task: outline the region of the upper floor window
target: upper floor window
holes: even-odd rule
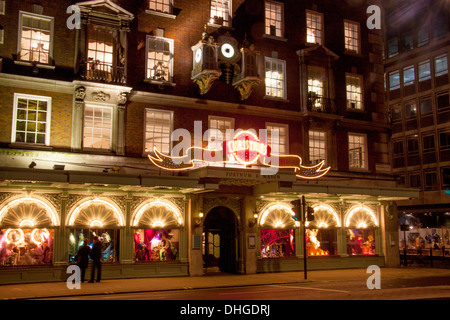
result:
[[[94,25],[89,25],[88,29],[87,68],[87,75],[88,79],[96,80],[100,78],[106,80],[110,80],[113,72],[113,62],[114,48],[113,29]]]
[[[84,114],[83,139],[83,148],[109,150],[111,149],[112,133],[113,122],[112,107],[95,105],[85,105]]]
[[[174,41],[170,39],[152,36],[147,36],[147,50],[146,75],[146,79],[151,80],[167,82],[171,82],[173,74],[173,59]]]
[[[327,158],[327,141],[326,132],[323,131],[309,130],[309,159],[311,164],[315,164],[319,163]]]
[[[154,151],[154,146],[159,151],[165,154],[170,154],[171,148],[171,135],[173,124],[173,112],[164,110],[146,109],[145,112],[145,138],[144,145],[146,153],[150,153]]]
[[[360,134],[348,133],[349,153],[349,169],[367,169],[367,159],[368,161],[367,152],[366,139],[366,135]]]
[[[439,147],[441,151],[446,150],[450,150],[450,131],[446,130],[448,131],[440,131],[439,134]]]
[[[167,13],[172,13],[172,1],[174,0],[149,0],[149,9],[152,10]]]
[[[51,107],[52,99],[49,97],[19,94],[14,94],[13,119],[11,139],[12,143],[25,143],[49,145],[50,141],[50,133]]]
[[[362,85],[363,81],[362,80],[362,76],[358,75],[348,74],[346,76],[346,82],[347,104],[347,108],[350,109],[357,109],[362,110],[363,108]]]
[[[448,67],[447,54],[443,54],[434,58],[435,68],[435,77],[437,77],[448,74]]]
[[[425,45],[428,44],[429,40],[429,33],[428,26],[429,25],[425,24],[417,31],[417,46],[420,47]]]
[[[234,118],[223,117],[215,116],[209,116],[209,126],[208,145],[208,149],[214,150],[218,150],[223,149],[223,142],[229,139],[231,140],[234,135]],[[231,130],[233,130],[233,135],[230,134]],[[228,131],[228,136],[226,135]]]
[[[281,98],[286,99],[286,68],[285,61],[273,58],[265,57],[265,78],[266,96],[273,97]]]
[[[414,85],[415,79],[415,67],[416,66],[413,65],[403,68],[403,80],[404,86],[407,86]]]
[[[399,70],[396,70],[389,73],[389,90],[391,91],[395,90],[400,89],[400,74]]]
[[[229,27],[231,22],[231,5],[232,1],[230,0],[211,0],[211,18],[210,22],[214,24],[222,25],[226,27]]]
[[[420,62],[418,65],[418,74],[419,82],[422,82],[431,79],[431,72],[430,61],[428,60],[427,60]]]
[[[398,39],[396,38],[388,40],[387,46],[388,48],[388,58],[391,58],[397,56],[399,53],[398,43]]]
[[[289,150],[289,143],[288,139],[289,129],[288,125],[270,123],[266,123],[267,137],[267,143],[271,148],[271,152],[279,154],[288,154]]]
[[[36,14],[19,11],[19,37],[18,41],[19,55],[19,59],[23,61],[36,62],[43,64],[48,64],[51,62],[53,45],[53,38],[54,18]]]
[[[360,51],[360,38],[359,23],[350,21],[344,21],[345,41],[345,50],[351,52],[359,53]]]
[[[284,4],[272,1],[265,1],[265,34],[273,36],[282,37],[284,36],[283,5]]]
[[[308,11],[306,13],[306,29],[307,43],[310,43],[322,45],[323,43],[323,15],[319,13]]]

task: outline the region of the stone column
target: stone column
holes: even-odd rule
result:
[[[187,263],[189,260],[189,238],[190,234],[189,232],[191,224],[190,221],[190,204],[189,197],[186,197],[183,202],[183,215],[184,225],[180,230],[179,252],[179,256],[180,262]]]
[[[53,253],[53,266],[64,266],[69,264],[69,255],[68,251],[69,237],[68,235],[69,233],[65,226],[68,195],[66,191],[61,194],[60,221],[60,225],[55,231],[55,235]]]
[[[257,251],[259,251],[259,247],[256,247],[257,243],[256,239],[259,238],[258,230],[258,226],[256,220],[253,216],[256,209],[256,197],[252,196],[245,196],[242,202],[241,219],[243,237],[242,241],[244,266],[244,272],[247,274],[253,274],[257,272]],[[251,248],[249,241],[250,237],[255,240],[254,245],[253,242]]]
[[[116,155],[125,155],[125,119],[126,109],[127,97],[127,93],[121,92],[123,93],[120,93],[118,98],[117,117],[117,124],[116,149]]]
[[[347,235],[346,233],[347,231],[345,227],[342,227],[337,229],[337,254],[342,257],[346,257],[348,256],[347,247]]]
[[[385,267],[400,267],[399,239],[398,222],[398,217],[397,206],[395,202],[383,202],[380,208],[380,217],[381,229],[380,231],[381,235],[384,254],[385,256]]]
[[[125,226],[121,229],[120,238],[120,250],[119,259],[120,263],[125,264],[130,264],[134,263],[134,248],[133,241],[134,237],[133,232],[131,225],[131,218],[132,214],[131,209],[133,198],[132,194],[128,193],[125,200],[126,208],[126,212],[124,213],[125,217]]]
[[[188,240],[189,264],[189,272],[190,276],[203,276],[203,270],[202,241],[203,223],[204,217],[202,218],[199,217],[199,213],[201,212],[203,205],[203,195],[193,195],[189,200],[189,209],[187,217],[188,225],[186,226],[190,232],[188,236],[189,242]],[[194,247],[194,236],[200,241],[200,247],[198,248]]]
[[[72,124],[71,147],[73,151],[81,151],[82,147],[82,130],[83,122],[84,104],[84,100],[86,96],[86,91],[85,87],[80,86],[75,89],[73,107]]]

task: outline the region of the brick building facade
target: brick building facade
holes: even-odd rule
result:
[[[310,269],[361,267],[371,265],[394,266],[399,264],[396,201],[418,196],[415,190],[397,188],[391,169],[389,150],[389,126],[383,86],[382,31],[366,28],[367,7],[378,2],[320,1],[207,1],[161,0],[127,1],[95,0],[76,3],[65,1],[16,2],[4,1],[4,14],[0,19],[3,30],[0,82],[2,116],[0,122],[0,225],[3,250],[0,283],[65,280],[65,271],[84,239],[90,244],[94,235],[102,236],[104,254],[104,278],[116,278],[181,275],[197,276],[213,270],[244,274],[302,269],[306,245]],[[170,154],[182,142],[199,148],[222,149],[220,134],[233,129],[226,141],[238,139],[238,129],[255,131],[256,136],[246,132],[244,140],[270,147],[272,158],[296,160],[296,166],[280,167],[275,175],[264,174],[264,155],[251,153],[249,147],[239,159],[238,152],[224,155],[222,161],[215,162],[196,157],[191,167],[174,169],[173,159],[158,163],[157,154],[182,157],[183,153]],[[292,218],[296,209],[292,202],[303,197],[315,213],[315,219],[306,223],[306,243],[304,227]],[[78,11],[81,19],[77,29],[75,16]],[[188,135],[171,139],[174,132]]]

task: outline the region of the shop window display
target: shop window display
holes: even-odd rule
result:
[[[264,258],[271,258],[292,257],[295,255],[294,244],[294,229],[261,229],[261,256]]]
[[[337,255],[337,233],[336,229],[306,229],[306,245],[309,256],[322,256]]]
[[[375,255],[375,238],[373,229],[347,229],[347,251],[349,255]]]
[[[24,266],[39,265],[47,265],[52,264],[54,231],[53,229],[37,228],[33,229],[4,229],[0,230],[0,267]]]
[[[157,262],[166,261],[164,262],[177,261],[179,258],[179,230],[173,229],[136,229],[134,235],[134,260],[140,262]]]
[[[69,262],[76,262],[74,259],[79,249],[83,244],[85,240],[88,246],[92,248],[94,240],[94,236],[98,236],[102,244],[102,262],[107,263],[111,263],[118,262],[119,258],[119,248],[120,230],[112,229],[71,229],[69,237]],[[90,263],[93,260],[89,259]]]

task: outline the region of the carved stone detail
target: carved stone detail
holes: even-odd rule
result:
[[[94,101],[103,102],[109,101],[111,97],[110,94],[108,94],[102,91],[98,91],[100,92],[94,92],[93,91],[92,96],[94,100]]]
[[[219,78],[221,74],[220,72],[216,72],[212,73],[205,73],[192,80],[199,86],[200,90],[200,94],[203,95],[205,94],[211,89],[213,82]]]
[[[226,207],[230,209],[235,213],[238,220],[240,219],[242,201],[243,200],[234,198],[221,197],[219,198],[204,198],[203,201],[203,212],[206,214],[214,208],[217,207],[222,206]]]

